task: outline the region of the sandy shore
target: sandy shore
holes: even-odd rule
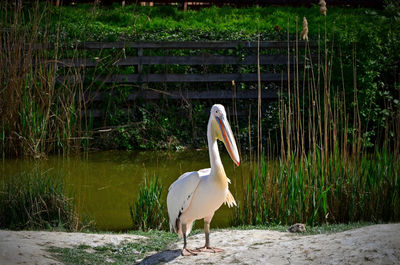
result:
[[[197,256],[187,257],[180,256],[181,241],[170,246],[169,250],[158,253],[151,253],[140,263],[147,264],[169,263],[174,264],[400,264],[400,224],[386,224],[384,225],[375,225],[333,234],[327,234],[304,236],[295,234],[264,230],[228,230],[211,233],[211,242],[213,246],[222,248],[226,251],[219,253],[201,253]],[[60,264],[47,250],[50,246],[61,247],[71,247],[84,244],[92,247],[111,243],[116,245],[126,241],[142,241],[145,237],[133,235],[117,234],[119,235],[52,232],[22,231],[17,232],[0,230],[0,264]],[[198,247],[204,245],[204,234],[199,234],[188,238],[189,247]]]

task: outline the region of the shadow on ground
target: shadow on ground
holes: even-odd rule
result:
[[[145,258],[139,263],[136,264],[138,265],[150,265],[164,263],[169,262],[175,259],[179,256],[181,255],[181,250],[179,249],[175,250],[166,250],[162,252],[154,254]]]

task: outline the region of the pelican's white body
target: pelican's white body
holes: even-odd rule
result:
[[[213,216],[216,210],[225,202],[228,191],[228,186],[222,189],[215,184],[215,182],[210,174],[211,170],[210,168],[203,171],[208,171],[208,174],[201,177],[200,182],[197,188],[194,193],[190,206],[180,217],[182,223],[191,223],[195,220],[204,218],[210,220]]]
[[[182,236],[182,229],[179,227],[183,224],[187,225],[187,234],[189,234],[194,220],[203,219],[210,222],[215,212],[226,200],[228,192],[228,185],[224,188],[222,188],[216,183],[211,174],[211,170],[210,168],[197,171],[185,173],[176,181],[171,185],[169,191],[167,199],[168,210],[170,218],[170,226],[171,230],[177,232],[179,236]],[[179,217],[179,223],[176,222]],[[176,206],[181,205],[181,207]]]
[[[237,204],[228,189],[228,184],[230,181],[226,176],[220,157],[217,143],[217,139],[223,140],[232,158],[239,165],[239,157],[234,139],[229,124],[226,120],[226,115],[225,110],[222,105],[214,105],[211,112],[207,131],[211,168],[185,173],[178,178],[169,188],[169,192],[167,198],[167,204],[171,231],[177,232],[179,236],[182,236],[182,224],[186,224],[186,235],[190,233],[194,220],[203,219],[209,223],[217,209],[225,202],[229,207]]]

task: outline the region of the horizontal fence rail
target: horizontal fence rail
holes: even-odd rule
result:
[[[261,65],[285,65],[290,64],[296,61],[301,65],[304,60],[297,60],[297,58],[291,55],[279,54],[261,54],[258,59],[258,55],[241,55],[240,49],[250,49],[254,54],[259,47],[262,50],[276,49],[285,51],[288,49],[313,47],[317,46],[315,42],[308,43],[303,41],[298,42],[288,41],[262,41],[258,42],[250,41],[202,41],[198,42],[87,42],[69,46],[78,49],[94,50],[113,49],[124,49],[129,48],[137,50],[137,56],[127,56],[124,58],[118,58],[109,64],[120,67],[131,66],[135,66],[137,71],[130,74],[114,74],[106,76],[70,75],[62,75],[57,78],[57,82],[83,82],[87,80],[105,83],[105,84],[164,83],[191,83],[198,82],[202,83],[225,82],[256,82],[260,78],[260,82],[279,82],[288,80],[287,75],[279,71],[274,73],[262,72],[259,76],[255,73],[187,73],[181,74],[170,72],[162,74],[158,73],[153,73],[143,70],[143,66],[149,65],[185,65],[189,66],[196,65],[206,66],[210,65],[243,65],[247,66],[260,64]],[[220,55],[211,53],[196,55],[178,56],[166,55],[162,56],[158,55],[143,55],[145,50],[165,50],[167,49],[179,49],[184,50],[189,49],[204,50],[211,49],[223,51],[227,49],[238,49],[235,55]],[[98,57],[94,57],[94,59],[86,58],[66,58],[59,60],[57,64],[59,68],[72,67],[78,67],[87,68],[96,67],[105,63],[104,60]]]
[[[113,84],[118,83],[122,84],[143,83],[188,83],[199,82],[203,83],[212,82],[254,82],[258,81],[258,75],[251,73],[249,74],[118,74],[107,77],[102,76],[93,78],[93,81],[100,82],[107,84]],[[261,81],[278,82],[283,81],[287,81],[287,74],[281,74],[261,73],[260,76]],[[71,83],[82,82],[85,78],[83,77],[66,76],[56,78],[59,83],[69,82]]]
[[[156,100],[164,98],[175,99],[190,99],[194,100],[207,99],[215,99],[228,100],[232,99],[232,91],[228,90],[221,90],[199,91],[172,91],[150,90],[144,90],[142,91],[137,91],[132,93],[127,96],[127,101],[133,101],[139,98],[150,100]],[[254,89],[252,90],[246,90],[238,91],[234,94],[236,99],[258,99],[258,91]],[[85,97],[85,100],[90,100],[94,102],[98,101],[102,101],[108,96],[112,96],[115,94],[108,94],[105,92],[94,92],[94,93]],[[261,91],[261,99],[278,99],[278,89],[271,89],[265,90],[265,89]]]
[[[180,65],[239,65],[241,64],[246,65],[257,64],[257,55],[252,55],[241,58],[237,56],[200,55],[202,56],[133,56],[118,60],[113,63],[114,66],[129,66],[145,64],[148,65],[171,65],[175,64]],[[77,58],[75,59],[62,59],[58,64],[59,67],[95,67],[103,62],[100,60],[94,60],[86,58]],[[288,59],[288,56],[282,55],[260,55],[260,65],[283,65],[288,63]],[[296,57],[290,56],[289,60],[293,61]]]
[[[303,48],[307,45],[307,43],[303,41],[298,42],[292,41],[260,41],[259,43],[255,41],[181,41],[149,41],[125,42],[119,41],[121,42],[88,42],[72,43],[58,46],[59,48],[68,49],[85,49],[89,50],[110,49],[121,49],[125,48],[142,49],[228,49],[251,48],[257,48],[258,46],[262,49],[280,49],[295,48],[297,45],[299,48]],[[46,45],[40,44],[32,44],[31,49],[53,49],[56,47],[50,44]],[[311,40],[308,44],[312,48],[317,46],[317,42]]]
[[[317,42],[269,41],[254,42],[250,41],[153,42],[152,42],[90,42],[60,46],[64,50],[75,50],[67,54],[74,54],[73,58],[64,57],[48,62],[57,66],[60,73],[56,80],[66,88],[72,84],[90,85],[96,88],[96,83],[114,86],[119,84],[128,87],[129,92],[125,97],[121,109],[126,108],[126,104],[131,105],[136,99],[155,100],[169,99],[174,100],[211,100],[223,101],[235,99],[244,100],[255,100],[259,97],[257,89],[231,89],[233,84],[248,82],[253,83],[256,88],[257,81],[261,81],[264,87],[273,87],[266,89],[262,89],[260,97],[264,100],[278,100],[279,84],[290,82],[294,78],[288,78],[287,66],[309,64],[310,60],[317,60],[311,52],[317,46]],[[98,109],[96,102],[104,102],[117,95],[112,92],[98,91],[87,94],[82,100],[95,103],[85,110],[86,114],[94,118],[104,115],[103,111]],[[194,91],[175,87],[176,88],[142,85],[152,83],[164,84],[181,83],[195,83],[204,84],[225,83],[221,90],[212,89],[203,91],[198,88]],[[311,54],[311,58],[295,57],[295,49],[302,49],[301,55],[306,50],[307,54]],[[257,74],[257,65],[261,67],[261,73]],[[105,69],[111,70],[108,75]],[[276,85],[266,85],[273,82]],[[127,108],[126,113],[132,112]]]
[[[159,100],[165,98],[176,100],[182,99],[195,100],[207,100],[211,99],[218,100],[231,100],[233,97],[232,91],[224,90],[200,91],[171,91],[149,90],[142,91],[138,91],[128,95],[127,101],[133,101],[139,98],[147,100]],[[258,90],[245,90],[243,91],[238,91],[234,94],[236,99],[258,99]],[[89,100],[95,102],[100,102],[104,100],[107,96],[112,98],[113,94],[108,94],[108,96],[106,92],[97,92],[86,96],[84,100]],[[278,89],[270,89],[266,90],[261,90],[261,98],[265,100],[274,100],[278,99]],[[87,115],[96,118],[102,117],[104,111],[97,109],[92,109],[87,111]],[[123,111],[128,115],[131,111],[129,109],[124,108]],[[243,116],[245,113],[237,113],[238,116]]]

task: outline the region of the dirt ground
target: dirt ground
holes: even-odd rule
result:
[[[140,262],[143,264],[157,264],[161,263],[180,264],[400,264],[400,224],[385,224],[383,225],[375,225],[333,234],[310,235],[306,236],[284,232],[264,230],[225,230],[212,233],[210,237],[212,245],[224,249],[223,253],[201,253],[196,256],[184,257],[180,255],[181,241],[170,246],[169,250],[157,253],[152,253]],[[61,247],[70,247],[84,244],[92,247],[111,243],[117,245],[124,241],[144,240],[142,236],[121,234],[116,235],[110,234],[93,234],[31,231],[12,231],[0,230],[0,264],[61,264],[46,251],[50,246]],[[199,234],[188,237],[188,247],[199,247],[204,245],[204,234]]]

